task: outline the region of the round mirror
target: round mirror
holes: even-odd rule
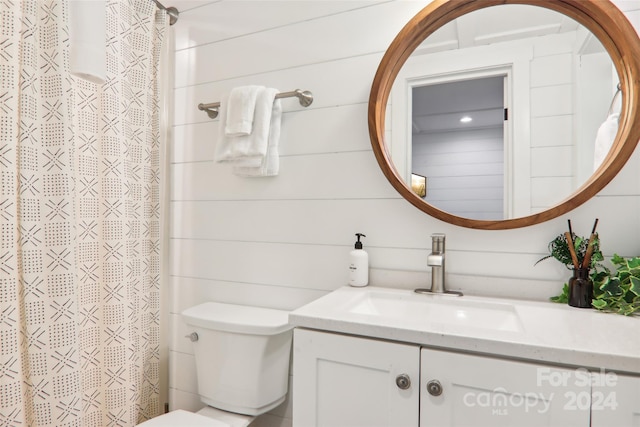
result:
[[[425,212],[447,222],[471,228],[506,229],[532,225],[561,215],[585,202],[603,188],[618,172],[632,153],[640,136],[640,123],[634,122],[639,103],[638,80],[640,42],[634,29],[615,6],[605,1],[553,1],[452,0],[433,2],[412,19],[397,36],[384,56],[374,79],[369,104],[369,124],[372,146],[384,174],[403,197]]]

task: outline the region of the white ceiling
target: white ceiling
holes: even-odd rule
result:
[[[574,31],[578,30],[579,24],[567,16],[545,8],[525,5],[500,5],[474,11],[446,24],[427,38],[415,52],[419,54],[455,49],[459,49],[531,37]]]
[[[414,88],[412,94],[412,107],[413,133],[439,132],[456,129],[473,129],[495,127],[502,127],[504,118],[503,85],[503,77],[489,77],[479,79],[469,80],[425,86]],[[472,117],[472,121],[467,123],[461,123],[460,119],[464,116]]]

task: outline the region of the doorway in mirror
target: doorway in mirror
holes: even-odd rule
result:
[[[490,220],[503,219],[508,215],[505,192],[509,187],[509,176],[505,172],[505,155],[510,152],[508,127],[506,123],[508,107],[505,101],[509,82],[505,74],[478,78],[461,78],[457,75],[455,80],[412,87],[412,105],[411,168],[413,174],[429,177],[429,186],[425,200],[433,206],[459,216]]]

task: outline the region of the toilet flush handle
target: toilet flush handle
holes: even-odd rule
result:
[[[196,332],[192,332],[191,334],[185,336],[185,338],[189,338],[191,342],[195,342],[198,341],[199,337],[197,333]]]

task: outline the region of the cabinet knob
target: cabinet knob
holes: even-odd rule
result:
[[[432,380],[427,383],[427,392],[433,396],[438,396],[442,394],[443,389],[441,383],[437,380]]]
[[[411,385],[411,381],[410,378],[407,374],[401,374],[396,377],[396,383],[397,387],[403,390],[409,389]]]
[[[192,332],[192,333],[185,336],[185,338],[189,338],[191,342],[194,342],[198,341],[199,337],[197,333],[196,332]]]

